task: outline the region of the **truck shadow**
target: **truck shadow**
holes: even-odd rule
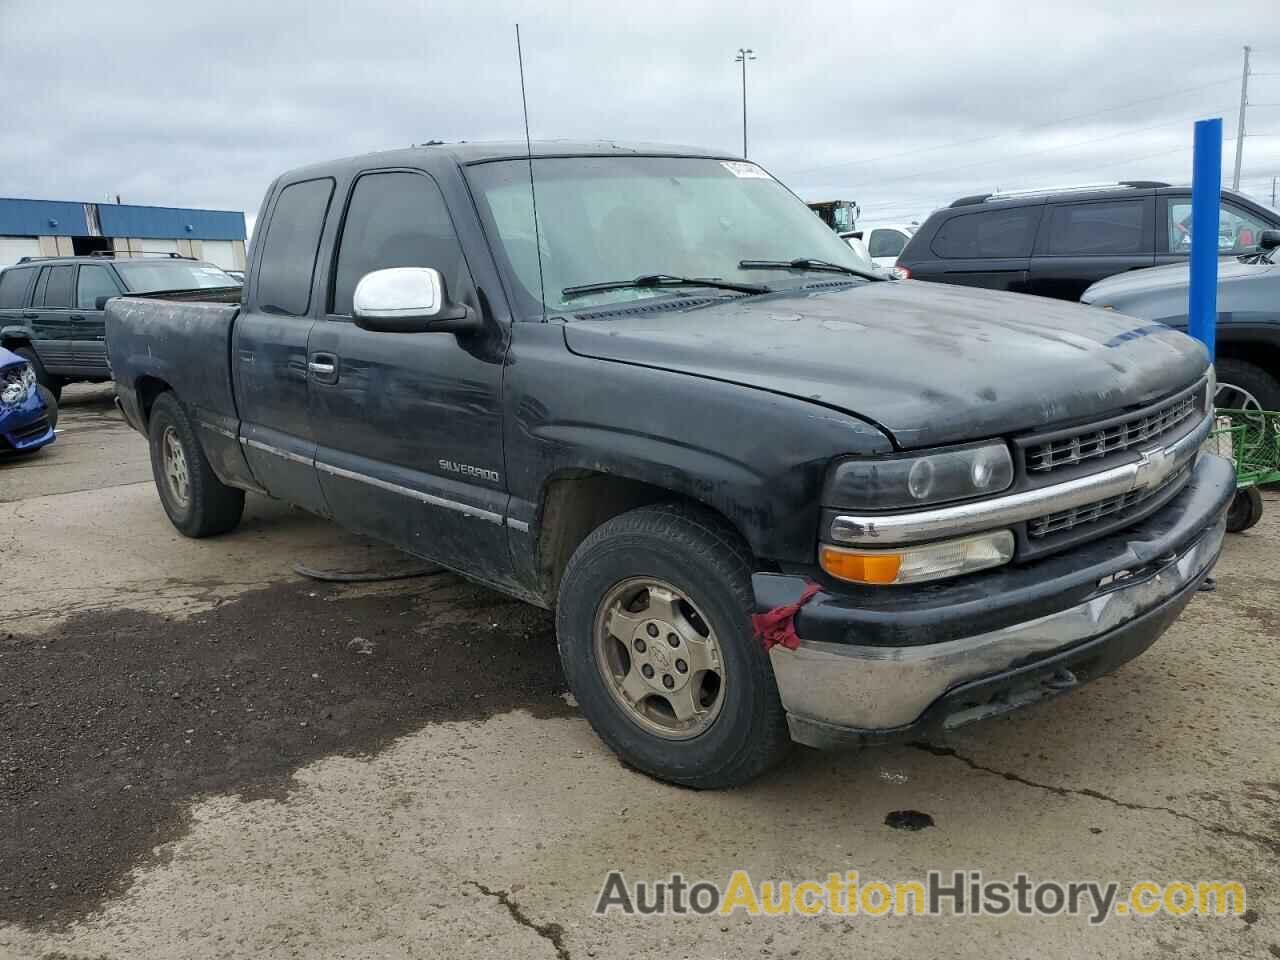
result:
[[[325,755],[375,753],[395,738],[434,721],[478,720],[519,707],[539,717],[568,715],[550,615],[445,574],[418,591],[350,597],[325,584],[298,580],[250,592],[187,620],[126,609],[78,614],[51,632],[36,636],[0,635],[0,656],[5,661],[0,741],[8,745],[0,775],[0,896],[0,921],[55,924],[70,920],[123,889],[130,868],[156,846],[186,831],[186,802],[199,793],[235,793],[247,798],[282,797],[295,770]]]

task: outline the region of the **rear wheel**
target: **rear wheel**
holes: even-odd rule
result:
[[[36,375],[38,383],[50,391],[55,400],[60,400],[61,392],[64,382],[61,378],[48,374],[36,353],[29,347],[21,347],[12,351],[27,360],[31,365]]]
[[[713,513],[694,507],[669,504],[640,508],[614,518],[589,535],[572,556],[560,585],[557,623],[560,654],[570,688],[595,731],[626,763],[655,777],[695,788],[719,788],[745,783],[780,760],[791,745],[768,654],[751,630],[751,556],[739,536]]]
[[[184,409],[173,394],[166,392],[157,397],[152,407],[149,427],[150,453],[153,475],[164,509],[175,528],[187,537],[198,538],[227,532],[237,525],[243,512],[244,494],[242,490],[222,484],[212,470]]]

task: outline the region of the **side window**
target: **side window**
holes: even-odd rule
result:
[[[896,257],[900,255],[908,238],[898,230],[886,229],[876,229],[871,232],[868,247],[869,255],[873,257]]]
[[[0,272],[0,309],[14,309],[26,306],[26,296],[34,271],[30,269],[10,269]]]
[[[85,310],[95,310],[98,297],[111,297],[119,295],[119,291],[106,268],[98,266],[81,266],[78,274],[76,303],[79,308]]]
[[[45,293],[52,268],[45,267],[40,270],[35,286],[35,290],[31,299],[31,306],[43,306]]]
[[[1061,204],[1051,207],[1047,249],[1048,255],[1067,255],[1088,256],[1142,254],[1148,245],[1144,243],[1144,213],[1146,202],[1140,199],[1132,200]]]
[[[1261,231],[1271,228],[1270,224],[1229,202],[1223,202],[1220,208],[1217,244],[1220,254],[1242,254],[1257,250]],[[1169,200],[1168,209],[1168,251],[1177,254],[1189,254],[1191,247],[1191,204],[1189,199]]]
[[[946,259],[1009,258],[1030,256],[1041,207],[1032,206],[1003,210],[994,210],[955,216],[944,222],[933,239],[930,247],[936,256]]]
[[[264,312],[303,317],[309,312],[311,290],[320,239],[334,186],[332,178],[291,183],[281,191],[276,201],[264,239],[257,280],[257,303]]]
[[[366,173],[355,182],[339,244],[329,312],[340,315],[351,315],[354,288],[364,275],[379,269],[408,266],[431,267],[440,271],[451,297],[456,297],[470,282],[460,245],[438,186],[427,176],[405,172]]]
[[[1230,203],[1223,203],[1220,210],[1220,222],[1218,244],[1220,251],[1235,254],[1257,251],[1261,232],[1271,226],[1259,218]]]
[[[73,265],[50,267],[46,270],[47,277],[43,278],[46,282],[43,298],[39,304],[47,308],[69,309],[74,301],[73,292],[76,267]]]

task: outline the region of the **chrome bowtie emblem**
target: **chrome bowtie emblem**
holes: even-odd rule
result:
[[[1158,448],[1141,451],[1132,489],[1139,490],[1156,488],[1174,472],[1176,465],[1173,448]]]

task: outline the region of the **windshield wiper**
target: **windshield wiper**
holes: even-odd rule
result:
[[[872,274],[826,260],[811,258],[797,258],[789,261],[777,260],[741,260],[738,265],[739,269],[785,269],[819,271],[843,273],[870,279],[879,279]]]
[[[749,294],[761,294],[770,292],[770,288],[764,284],[727,281],[720,278],[710,277],[693,278],[664,274],[648,274],[639,276],[631,280],[609,281],[571,286],[562,289],[561,296],[566,299],[593,293],[628,288],[653,288],[687,286],[701,286],[734,291]]]

